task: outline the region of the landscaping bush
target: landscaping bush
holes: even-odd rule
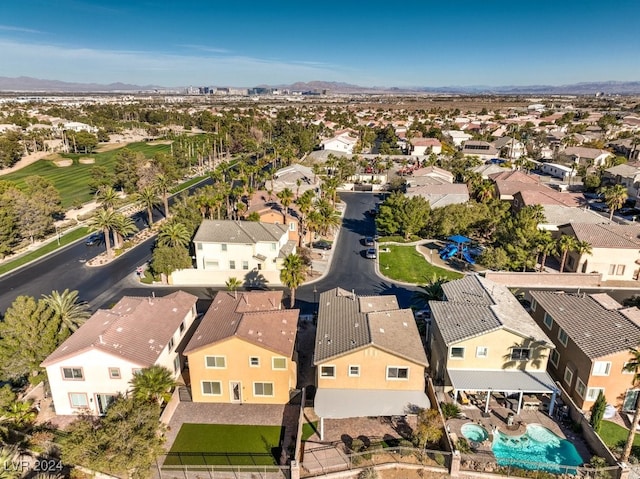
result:
[[[401,439],[398,444],[398,447],[403,448],[407,448],[405,449],[400,449],[399,452],[401,456],[405,456],[410,455],[413,453],[412,448],[413,450],[413,445],[411,441],[405,439]]]
[[[459,438],[456,443],[455,446],[458,451],[462,454],[467,454],[471,452],[471,448],[468,442],[465,438]]]
[[[437,465],[438,464],[440,466],[445,466],[445,457],[443,454],[437,453],[435,453],[433,458]]]
[[[360,472],[357,477],[359,478],[357,479],[378,479],[379,477],[378,471],[371,467],[368,467]]]
[[[441,409],[445,419],[448,419],[457,417],[460,413],[460,409],[457,404],[452,403],[448,403],[442,402],[441,405]]]
[[[352,440],[350,448],[352,452],[357,453],[362,452],[365,448],[364,442],[360,439],[356,439],[358,438]]]

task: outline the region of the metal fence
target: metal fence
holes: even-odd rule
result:
[[[270,457],[273,461],[273,456],[269,455],[237,454],[197,454],[169,453],[159,457],[157,461],[158,474],[161,479],[290,479],[290,467],[271,464],[266,463]]]

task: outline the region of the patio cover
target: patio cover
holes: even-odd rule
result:
[[[417,408],[430,408],[430,402],[425,393],[421,391],[377,390],[330,389],[318,389],[315,396],[314,407],[316,414],[322,418],[341,419],[355,417],[384,416],[398,416],[415,413]]]
[[[491,371],[483,370],[454,370],[448,369],[447,372],[454,390],[472,391],[518,392],[521,391],[525,393],[552,393],[558,389],[553,380],[545,371],[525,371],[512,369]]]
[[[447,238],[450,241],[459,244],[470,243],[471,239],[461,235],[454,235]]]

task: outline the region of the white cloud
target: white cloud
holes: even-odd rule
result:
[[[38,30],[27,28],[9,25],[0,25],[0,31],[20,32],[23,33],[41,34],[42,32]]]

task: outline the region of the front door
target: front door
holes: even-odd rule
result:
[[[230,384],[230,392],[231,398],[230,398],[232,403],[242,403],[241,382],[231,381]]]

